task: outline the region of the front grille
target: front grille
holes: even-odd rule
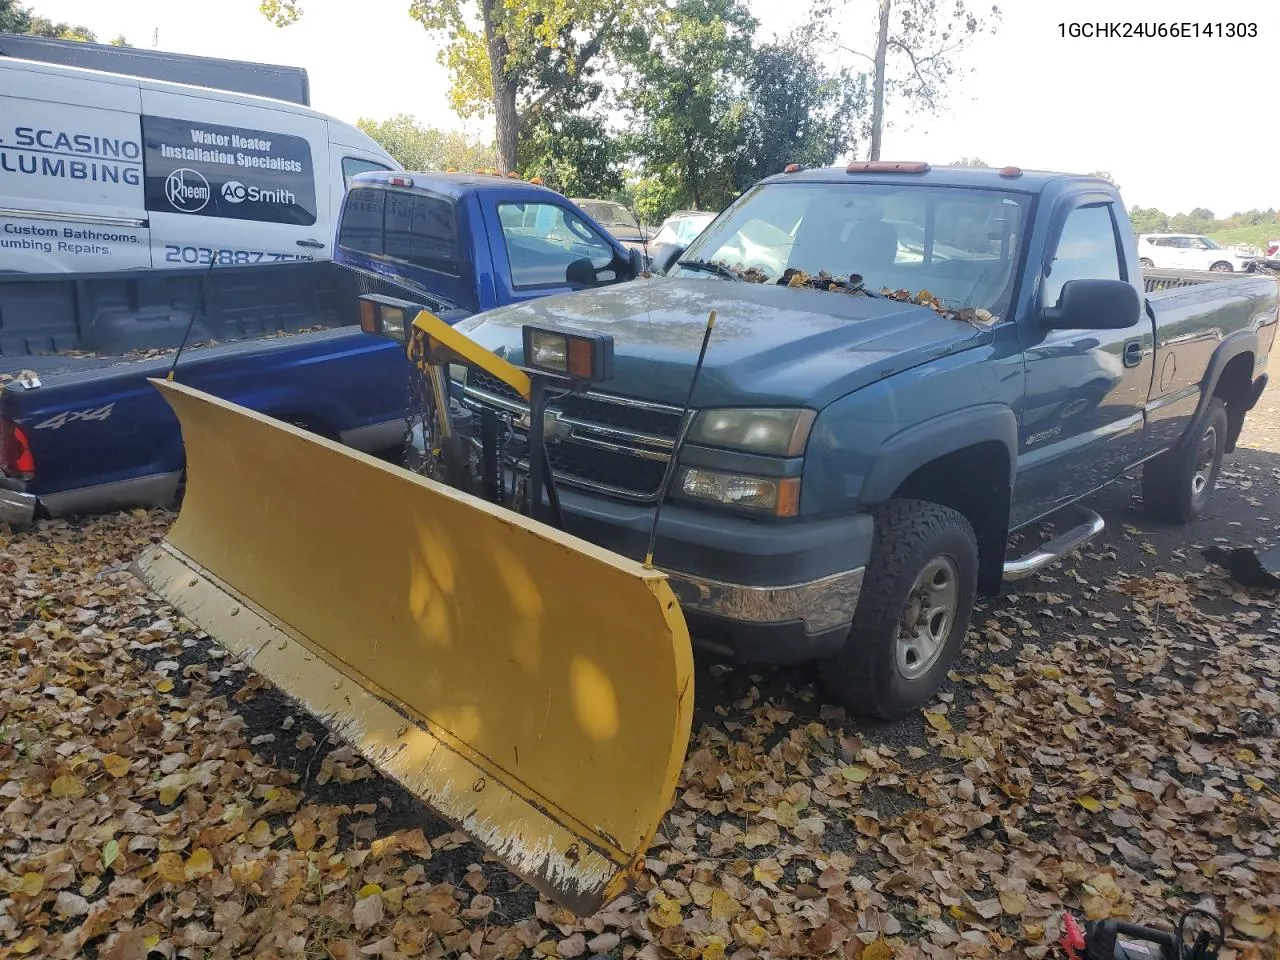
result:
[[[556,478],[566,484],[639,501],[652,501],[657,497],[681,421],[682,411],[678,408],[588,391],[552,401],[547,408],[554,417],[545,437],[548,457]],[[527,413],[527,404],[505,384],[474,368],[468,369],[466,395],[468,405],[474,408],[485,405],[514,414]],[[517,424],[517,448],[523,452],[528,431]]]

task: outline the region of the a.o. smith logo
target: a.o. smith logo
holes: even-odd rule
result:
[[[265,189],[232,180],[223,184],[221,191],[222,199],[233,204],[238,204],[246,201],[253,202],[291,205],[296,203],[296,195],[284,188],[272,189]]]
[[[211,194],[209,184],[202,174],[189,168],[178,168],[167,176],[165,184],[165,194],[168,201],[177,211],[188,213],[197,213],[208,204]]]

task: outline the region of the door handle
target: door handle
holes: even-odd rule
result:
[[[1126,367],[1135,367],[1140,365],[1143,359],[1144,353],[1141,340],[1131,340],[1124,343],[1123,354],[1123,365]]]
[[[301,247],[320,249],[324,247],[324,243],[314,239],[305,239],[296,241],[296,244]]]

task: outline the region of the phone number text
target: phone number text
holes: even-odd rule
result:
[[[1247,22],[1067,22],[1057,24],[1062,38],[1256,38],[1258,34],[1258,23]]]
[[[247,264],[266,262],[283,262],[310,261],[314,259],[313,255],[275,253],[245,250],[219,249],[191,246],[165,245],[165,262],[207,265],[216,262],[224,265]]]

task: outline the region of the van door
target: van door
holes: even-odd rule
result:
[[[102,272],[150,267],[147,215],[144,208],[138,84],[130,79],[100,75],[89,77],[21,61],[0,61],[0,273]]]
[[[328,140],[325,119],[225,97],[172,93],[141,83],[141,124],[145,158],[145,197],[151,225],[152,260],[156,267],[181,268],[216,263],[230,265],[331,258]]]

